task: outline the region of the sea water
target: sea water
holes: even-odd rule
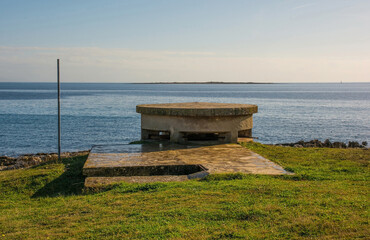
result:
[[[272,144],[316,139],[347,142],[355,140],[360,142],[369,140],[370,132],[370,83],[342,83],[258,84],[131,84],[99,83],[63,83],[61,87],[62,141],[62,151],[75,151],[88,149],[97,144],[108,144],[127,143],[140,139],[140,114],[135,112],[135,105],[149,103],[197,102],[212,102],[254,104],[258,105],[259,111],[253,116],[254,120],[253,135],[259,142]],[[0,83],[0,155],[17,155],[26,153],[53,152],[57,151],[57,92],[55,83]]]

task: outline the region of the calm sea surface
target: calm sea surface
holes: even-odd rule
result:
[[[261,143],[278,143],[317,139],[324,140],[328,138],[334,141],[369,141],[370,131],[370,83],[320,84],[253,84],[249,85],[237,84],[203,84],[199,85],[178,84],[174,85],[164,84],[96,84],[64,83],[62,87],[62,151],[72,151],[88,149],[93,145],[101,144],[127,143],[140,138],[140,115],[135,112],[136,104],[153,103],[180,102],[212,102],[257,104],[260,111],[254,115],[254,123],[253,134]],[[0,155],[16,155],[26,153],[53,152],[57,151],[57,115],[56,84],[48,83],[0,83]]]

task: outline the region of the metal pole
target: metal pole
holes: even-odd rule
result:
[[[57,76],[58,94],[58,161],[61,162],[61,122],[60,105],[60,74],[59,63],[59,59],[57,59]]]

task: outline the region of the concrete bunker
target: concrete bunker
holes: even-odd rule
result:
[[[247,138],[252,138],[253,114],[257,113],[258,109],[257,105],[243,104],[211,103],[201,102],[191,102],[189,103],[144,104],[136,106],[136,111],[141,114],[141,140],[168,140],[172,142],[181,143],[237,143],[238,137]]]

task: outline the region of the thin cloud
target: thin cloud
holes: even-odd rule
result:
[[[308,3],[310,4],[305,4],[298,6],[297,6],[291,9],[294,10],[310,7],[316,5],[316,3]]]

